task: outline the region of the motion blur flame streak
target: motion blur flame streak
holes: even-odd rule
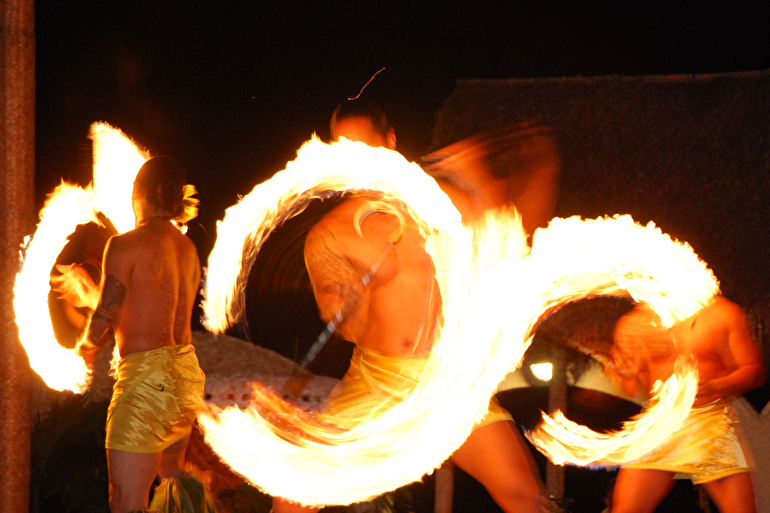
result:
[[[651,223],[644,227],[634,223],[630,216],[585,221],[578,218],[554,219],[547,229],[534,233],[532,253],[526,262],[525,277],[533,279],[526,285],[533,295],[529,304],[539,305],[540,310],[532,315],[531,319],[537,319],[560,304],[593,295],[622,295],[625,291],[637,302],[647,303],[658,313],[667,327],[696,313],[719,292],[719,285],[713,274],[687,244],[673,241]],[[655,448],[673,431],[677,430],[690,410],[697,390],[697,370],[681,360],[674,374],[657,391],[651,401],[654,405],[635,418],[625,423],[620,431],[612,434],[599,434],[568,420],[559,411],[552,419],[544,414],[544,423],[527,435],[531,441],[557,464],[568,463],[584,466],[615,466],[633,461]]]
[[[443,300],[444,325],[422,381],[406,400],[392,408],[379,410],[347,432],[324,425],[276,400],[267,416],[278,415],[285,424],[275,433],[257,411],[229,408],[218,414],[212,412],[199,415],[208,443],[235,470],[269,493],[312,505],[348,504],[371,498],[415,480],[442,463],[467,437],[476,421],[486,413],[490,397],[505,374],[520,361],[525,347],[521,336],[512,343],[497,319],[504,316],[510,305],[484,304],[479,297],[490,292],[500,294],[507,287],[482,275],[503,261],[513,264],[527,255],[526,238],[514,211],[484,218],[482,228],[475,233],[461,224],[460,215],[432,178],[394,152],[347,141],[328,145],[314,138],[300,149],[296,161],[256,188],[237,205],[230,208],[218,228],[217,240],[209,259],[204,309],[209,329],[220,332],[236,319],[251,258],[271,231],[307,201],[328,191],[376,190],[404,204],[426,238],[426,249],[432,257]]]
[[[95,214],[101,210],[121,233],[133,228],[133,213],[131,203],[131,185],[139,168],[148,157],[147,153],[136,147],[121,131],[103,123],[93,123],[90,134],[94,142],[94,183],[84,188],[66,183],[60,184],[48,198],[40,214],[40,221],[32,238],[27,238],[21,269],[14,284],[14,308],[20,339],[29,357],[31,366],[52,389],[82,392],[88,384],[88,371],[82,359],[71,350],[63,348],[56,341],[48,312],[49,274],[59,254],[67,242],[67,238],[79,224],[99,221]],[[47,322],[42,321],[48,315]]]
[[[532,432],[526,434],[539,450],[545,454],[556,464],[569,464],[592,467],[614,467],[637,460],[657,447],[674,432],[678,430],[691,408],[697,391],[697,371],[680,361],[678,370],[664,383],[659,383],[649,402],[654,405],[623,424],[621,431],[606,433],[597,433],[584,426],[567,419],[561,411],[556,411],[553,416],[543,415],[543,422]]]
[[[531,255],[527,260],[527,275],[539,298],[538,309],[544,313],[552,306],[594,295],[630,295],[635,301],[648,303],[661,317],[663,325],[670,328],[675,321],[687,318],[702,308],[719,290],[719,284],[713,274],[687,243],[674,241],[651,222],[646,226],[639,225],[628,215],[617,215],[611,218],[584,220],[578,217],[552,220],[546,229],[535,231]]]
[[[65,245],[74,226],[96,220],[93,208],[93,191],[63,183],[54,190],[41,213],[41,219],[33,239],[28,238],[22,270],[17,276],[14,287],[14,307],[20,339],[29,357],[31,367],[41,376],[49,387],[59,390],[69,389],[80,392],[87,384],[87,369],[83,360],[72,351],[64,348],[56,342],[51,322],[42,322],[41,315],[48,315],[49,274],[57,256]]]
[[[103,123],[96,123],[91,126],[90,136],[93,141],[94,161],[93,179],[92,186],[94,193],[94,209],[103,213],[112,223],[119,233],[124,233],[134,228],[135,222],[132,206],[131,197],[134,180],[138,171],[144,163],[150,157],[149,153],[140,149],[125,136],[121,131]]]
[[[462,226],[457,212],[432,179],[394,152],[345,141],[328,146],[314,138],[300,149],[297,159],[230,209],[218,227],[218,238],[210,257],[204,308],[209,329],[219,333],[233,323],[243,305],[244,287],[253,258],[270,232],[304,205],[309,198],[322,197],[328,191],[376,190],[404,204],[426,238],[426,248],[433,259],[443,301],[444,325],[420,384],[403,403],[376,412],[347,432],[323,425],[256,386],[256,395],[263,398],[262,408],[203,413],[200,417],[209,444],[238,472],[271,494],[309,505],[347,504],[365,500],[415,480],[437,466],[465,440],[475,422],[486,412],[489,398],[505,374],[518,366],[540,318],[568,302],[595,295],[627,295],[650,304],[668,324],[695,312],[719,289],[715,278],[688,246],[675,243],[652,225],[640,227],[629,216],[585,221],[575,218],[553,221],[549,227],[535,234],[531,255],[516,212],[488,213],[473,230]],[[647,412],[644,420],[630,426],[626,437],[599,435],[583,428],[582,439],[590,441],[587,452],[618,451],[642,440],[644,445],[627,453],[634,455],[657,444],[687,415],[697,380],[691,371],[682,370],[662,388],[658,405]],[[664,432],[652,430],[655,423],[667,426]],[[694,279],[683,284],[683,275]]]
[[[222,331],[237,318],[251,261],[270,232],[313,197],[323,196],[326,191],[377,190],[404,203],[426,238],[426,248],[434,262],[442,296],[445,323],[421,383],[404,402],[387,410],[378,411],[348,432],[322,425],[275,398],[259,411],[267,417],[280,418],[276,431],[256,410],[227,409],[219,415],[212,412],[200,416],[209,444],[237,471],[268,492],[306,504],[346,504],[370,498],[419,478],[425,472],[437,466],[464,441],[473,425],[486,411],[489,398],[504,375],[518,365],[539,319],[567,302],[594,295],[630,295],[653,306],[669,324],[692,314],[718,290],[717,281],[686,245],[676,244],[652,225],[640,227],[628,216],[590,221],[577,219],[554,220],[548,229],[537,232],[529,257],[522,226],[513,211],[487,215],[474,230],[461,226],[458,213],[432,180],[396,153],[349,142],[326,145],[315,139],[301,147],[297,159],[234,206],[219,225],[216,244],[210,258],[204,309],[210,330]],[[646,442],[637,452],[650,450],[647,443],[657,445],[689,410],[697,379],[682,370],[663,387],[658,405],[647,412],[650,420],[634,424],[625,438],[599,435],[583,428],[581,434],[595,445],[589,452]],[[665,415],[666,432],[650,430]],[[662,251],[662,263],[649,256]],[[693,276],[694,282],[681,283],[682,276]]]
[[[204,307],[205,327],[215,333],[221,333],[238,320],[238,316],[243,307],[243,295],[250,267],[256,254],[273,229],[295,214],[311,199],[325,196],[325,193],[361,190],[378,190],[391,197],[403,198],[410,185],[417,182],[428,188],[433,179],[420,177],[425,174],[415,164],[409,164],[396,152],[348,142],[329,146],[314,138],[300,149],[297,159],[287,165],[286,169],[256,187],[237,204],[227,209],[224,220],[217,223],[217,240],[208,260]],[[460,216],[446,197],[443,206],[425,214],[425,221],[421,227],[425,235],[429,223],[467,239],[468,235],[460,224]],[[415,204],[409,204],[410,209],[418,208],[426,202],[418,197],[410,198]],[[401,181],[392,178],[390,173],[396,173]]]

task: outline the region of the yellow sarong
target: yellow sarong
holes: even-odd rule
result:
[[[749,468],[735,431],[737,421],[730,405],[726,400],[721,399],[704,406],[693,408],[681,428],[652,453],[631,464],[624,465],[625,468],[649,469],[676,472],[675,479],[691,479],[694,485],[714,481],[738,473],[749,472]]]
[[[378,411],[390,408],[405,400],[418,384],[428,361],[428,356],[388,356],[369,350],[355,348],[348,371],[321,406],[318,419],[348,429],[369,418]],[[493,397],[486,415],[475,425],[474,429],[502,420],[513,420],[510,414],[500,406]]]
[[[199,366],[193,345],[182,345],[166,346],[152,350],[134,353],[121,358],[118,364],[116,381],[107,419],[106,448],[139,453],[155,453],[186,437],[191,431],[195,419],[203,404],[205,377]]]

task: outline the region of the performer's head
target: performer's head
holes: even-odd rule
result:
[[[332,139],[336,141],[341,137],[354,141],[360,141],[374,147],[383,147],[396,150],[396,138],[394,130],[388,120],[386,112],[380,106],[368,101],[359,99],[351,101],[346,101],[338,105],[332,116],[330,125]]]
[[[672,355],[675,351],[675,345],[670,330],[663,326],[660,316],[650,307],[645,304],[639,304],[619,319],[615,326],[613,335],[615,348],[628,354],[647,360],[659,359]]]
[[[170,157],[158,156],[150,159],[143,164],[135,177],[133,192],[134,211],[138,222],[141,213],[137,212],[138,203],[142,203],[141,207],[144,218],[150,215],[166,215],[175,218],[181,215],[184,210],[183,202],[185,194],[185,173],[180,164]]]

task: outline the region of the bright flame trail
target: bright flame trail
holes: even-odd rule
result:
[[[598,295],[630,296],[634,301],[648,304],[658,313],[667,327],[696,313],[719,291],[718,281],[688,244],[674,242],[651,223],[645,227],[635,224],[629,215],[593,220],[582,220],[578,218],[554,219],[547,229],[535,233],[532,252],[524,265],[527,269],[515,286],[522,286],[532,294],[526,304],[537,308],[529,317],[535,321],[564,303]],[[690,409],[697,390],[697,371],[680,361],[675,374],[657,390],[655,405],[624,425],[620,432],[602,435],[570,421],[559,411],[552,419],[544,415],[544,423],[527,435],[531,441],[556,464],[568,463],[584,466],[614,466],[633,461],[655,448],[680,426]]]
[[[122,132],[103,123],[96,123],[91,126],[90,138],[94,141],[94,181],[85,188],[65,183],[59,185],[48,198],[40,214],[40,221],[33,237],[27,240],[23,254],[21,271],[17,275],[14,288],[14,308],[20,339],[29,357],[31,366],[52,389],[82,391],[88,384],[88,371],[83,360],[72,351],[61,347],[55,338],[48,311],[49,276],[56,259],[78,224],[98,222],[97,211],[103,212],[121,233],[133,228],[134,219],[131,204],[132,184],[137,172],[149,155],[134,145]]]
[[[502,314],[502,307],[474,306],[475,288],[484,269],[505,260],[515,262],[526,255],[526,242],[519,222],[512,214],[485,220],[491,228],[475,235],[461,224],[459,213],[433,180],[394,151],[348,142],[327,145],[315,139],[301,147],[298,158],[227,211],[225,219],[218,226],[217,242],[209,258],[204,308],[209,328],[220,332],[237,318],[250,265],[262,242],[272,230],[309,200],[330,191],[380,190],[386,198],[401,200],[418,224],[436,268],[436,277],[442,294],[445,319],[440,341],[435,347],[429,364],[430,372],[407,400],[345,432],[290,414],[287,422],[307,435],[291,444],[273,432],[268,422],[252,410],[226,409],[220,416],[200,416],[209,443],[236,470],[268,492],[306,504],[348,504],[366,499],[419,479],[427,471],[436,467],[466,439],[476,421],[486,412],[490,396],[505,374],[522,358],[523,344],[502,344],[504,332],[495,319]],[[470,331],[486,340],[486,347],[479,347],[476,337],[459,336]]]
[[[459,214],[434,181],[395,152],[348,141],[327,145],[314,138],[301,148],[295,161],[233,206],[218,225],[217,241],[209,259],[204,308],[208,328],[220,333],[234,322],[243,307],[245,284],[256,253],[273,230],[312,199],[334,191],[380,191],[385,197],[402,202],[419,226],[436,269],[436,278],[441,291],[444,324],[421,383],[403,403],[379,412],[347,432],[314,422],[311,417],[267,396],[266,420],[254,409],[243,411],[233,408],[200,416],[209,443],[231,466],[267,492],[309,505],[347,504],[364,500],[416,480],[438,465],[464,442],[476,421],[486,412],[489,400],[502,378],[519,364],[539,318],[567,302],[595,295],[627,295],[650,304],[668,324],[692,314],[719,290],[714,278],[688,246],[675,243],[655,228],[636,225],[628,216],[590,221],[576,219],[554,220],[548,229],[536,233],[530,256],[521,224],[513,212],[488,215],[472,230],[461,225]],[[652,419],[665,417],[669,428],[682,420],[690,406],[694,383],[688,376],[683,386],[673,377],[659,403],[668,405],[672,396],[682,408],[651,411]],[[645,437],[645,443],[660,443],[666,434],[650,431],[650,422],[635,424],[621,444]],[[599,453],[609,444],[619,445],[614,439],[597,441]],[[658,250],[665,252],[662,263],[648,256]],[[695,281],[676,286],[683,276],[693,276]],[[582,433],[587,438],[597,438],[596,433]]]

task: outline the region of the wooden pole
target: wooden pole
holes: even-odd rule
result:
[[[0,0],[1,33],[0,96],[2,114],[0,126],[0,239],[3,253],[0,259],[0,319],[2,323],[0,331],[2,361],[0,365],[0,478],[0,512],[25,512],[29,510],[30,446],[30,370],[27,357],[19,342],[12,305],[15,276],[18,270],[20,244],[33,226],[34,194],[34,127],[35,69],[34,0]]]
[[[434,513],[452,513],[453,505],[454,469],[454,465],[451,460],[447,460],[442,465],[435,473],[435,485],[434,508]]]
[[[552,376],[549,389],[549,396],[548,413],[553,414],[556,410],[560,410],[566,413],[567,399],[567,375],[566,371],[567,357],[566,352],[556,344],[552,344],[551,360],[552,366]],[[552,464],[549,460],[546,467],[546,485],[549,496],[555,500],[561,505],[564,498],[564,492],[565,470],[564,466]]]

